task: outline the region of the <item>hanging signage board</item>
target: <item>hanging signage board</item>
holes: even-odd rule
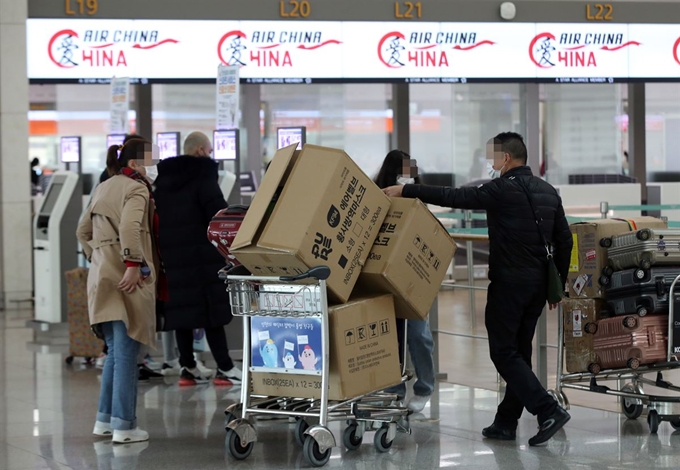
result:
[[[233,66],[219,65],[217,75],[216,108],[216,130],[238,128],[239,98],[239,66]]]
[[[112,78],[110,86],[111,91],[110,108],[110,133],[115,134],[127,134],[129,130],[128,114],[129,108],[129,86],[130,82],[129,78]]]
[[[594,83],[635,80],[660,81],[677,79],[680,74],[680,32],[675,25],[645,25],[595,22],[587,23],[496,23],[252,21],[82,20],[29,19],[27,23],[28,75],[32,83],[107,83],[110,76],[129,76],[133,83],[215,83],[215,64],[233,67],[242,83],[284,84],[374,82],[444,83],[489,82],[545,82]]]

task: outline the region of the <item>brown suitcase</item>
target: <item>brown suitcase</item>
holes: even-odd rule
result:
[[[104,344],[101,340],[97,339],[91,330],[88,312],[87,283],[88,270],[84,268],[76,268],[65,273],[67,285],[67,297],[68,313],[67,311],[69,334],[69,352],[70,356],[66,358],[66,362],[70,364],[74,357],[81,357],[90,360],[97,358],[102,352]]]
[[[653,315],[642,317],[632,315],[628,316],[604,319],[597,322],[597,329],[594,335],[594,351],[597,358],[595,363],[589,365],[589,372],[596,374],[603,369],[627,368],[636,369],[641,365],[650,364],[665,360],[667,356],[668,326],[668,315]]]

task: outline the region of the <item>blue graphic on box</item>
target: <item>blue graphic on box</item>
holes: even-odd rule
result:
[[[251,339],[252,343],[251,360],[251,367],[275,368],[300,371],[321,371],[321,320],[317,318],[281,318],[251,317]]]

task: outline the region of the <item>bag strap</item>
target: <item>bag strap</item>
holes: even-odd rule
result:
[[[541,217],[534,204],[532,196],[525,184],[524,184],[518,179],[518,183],[526,195],[531,208],[534,215],[535,222],[542,242],[546,250],[548,260],[552,259],[553,257],[550,249],[550,245],[547,240],[541,228],[542,223],[543,219]]]

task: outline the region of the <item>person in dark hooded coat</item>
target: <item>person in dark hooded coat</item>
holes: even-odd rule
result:
[[[160,250],[168,280],[169,300],[164,306],[165,321],[164,330],[175,331],[181,366],[180,385],[193,385],[207,382],[211,379],[198,369],[193,353],[193,329],[204,329],[209,346],[218,366],[215,383],[219,385],[235,385],[241,382],[241,371],[235,367],[230,357],[224,328],[232,319],[227,288],[218,277],[218,272],[225,264],[224,260],[207,238],[207,228],[214,215],[227,206],[218,181],[218,164],[211,158],[212,146],[209,137],[196,131],[188,136],[184,144],[184,155],[163,160],[158,165],[158,176],[156,183],[155,199],[160,220]]]

